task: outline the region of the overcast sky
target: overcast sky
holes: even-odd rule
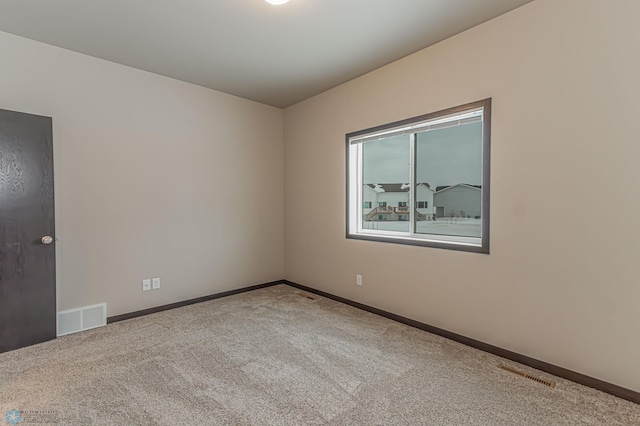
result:
[[[437,186],[452,185],[459,183],[465,183],[475,185],[481,185],[482,129],[482,123],[477,122],[469,124],[419,133],[417,139],[417,183],[429,183],[434,191]],[[410,179],[409,174],[409,135],[404,135],[382,140],[364,143],[364,183],[408,183]]]

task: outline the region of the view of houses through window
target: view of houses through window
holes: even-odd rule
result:
[[[437,242],[449,242],[482,246],[483,226],[483,182],[488,176],[483,150],[488,148],[488,143],[485,139],[485,105],[479,106],[475,105],[470,109],[423,121],[414,126],[404,124],[399,130],[394,128],[387,131],[378,128],[371,134],[358,135],[349,139],[350,172],[350,198],[356,197],[361,202],[350,204],[351,233],[389,237],[413,238],[427,242],[434,237]],[[356,211],[352,208],[360,206]]]

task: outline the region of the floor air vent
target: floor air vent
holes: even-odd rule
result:
[[[106,303],[75,309],[58,312],[57,321],[57,336],[60,336],[102,326],[106,325]]]
[[[555,382],[537,377],[520,371],[505,365],[501,364],[497,366],[504,370],[518,375],[534,381],[542,384],[555,389],[556,384]]]
[[[305,298],[312,300],[315,300],[315,298],[305,294],[302,294],[298,293],[299,296]]]

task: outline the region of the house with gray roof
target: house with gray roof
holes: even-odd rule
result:
[[[437,191],[433,194],[434,212],[437,217],[465,217],[480,218],[482,207],[482,193],[481,186],[477,185],[470,185],[462,183],[450,186],[437,187]]]

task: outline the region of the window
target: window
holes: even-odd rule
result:
[[[491,99],[476,102],[429,114],[352,133],[346,135],[347,149],[347,238],[427,246],[485,253],[489,253],[490,135]],[[366,187],[367,199],[374,197],[376,208],[367,212],[362,212],[362,198]]]
[[[366,208],[371,208],[372,206],[372,202],[370,201],[366,201],[363,203],[363,207]]]

